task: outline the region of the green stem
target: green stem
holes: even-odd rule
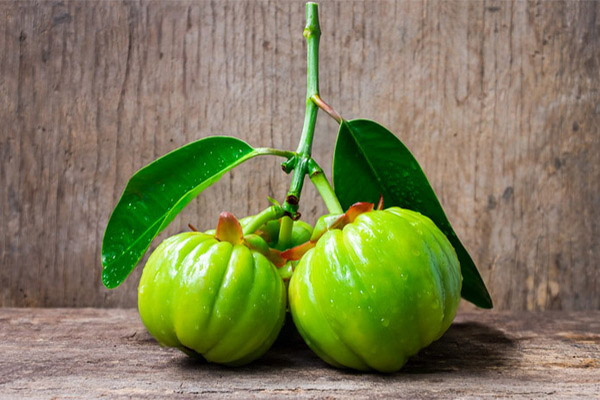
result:
[[[320,166],[311,158],[309,162],[309,174],[311,181],[323,199],[328,210],[332,214],[341,214],[344,212],[340,203],[334,191]]]
[[[294,173],[291,184],[282,208],[288,215],[295,219],[299,217],[297,210],[305,175],[307,174],[309,161],[310,160],[315,127],[318,110],[318,106],[313,102],[311,98],[319,94],[318,68],[320,31],[318,15],[318,4],[310,2],[306,4],[306,25],[303,34],[307,42],[307,78],[306,109],[303,129],[297,152],[297,158],[294,167]]]
[[[292,236],[293,225],[294,221],[288,216],[284,216],[281,220],[279,235],[277,244],[279,248],[287,248],[291,242]]]
[[[244,223],[243,230],[243,234],[245,235],[253,233],[259,228],[267,222],[282,217],[283,211],[281,207],[274,205],[269,207],[261,212],[251,217]]]

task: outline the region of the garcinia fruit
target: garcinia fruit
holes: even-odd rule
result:
[[[447,239],[431,220],[417,212],[395,207],[372,211],[373,205],[369,203],[357,203],[344,214],[334,219],[322,236],[311,240],[312,245],[296,248],[282,254],[289,259],[301,258],[289,285],[290,310],[298,330],[311,349],[329,364],[339,367],[387,372],[397,371],[404,365],[408,358],[442,336],[453,320],[459,303],[462,279],[458,260],[455,251]]]
[[[257,235],[243,236],[239,222],[230,213],[222,213],[215,235],[197,232],[180,233],[163,241],[150,257],[143,271],[138,290],[138,306],[141,319],[148,330],[162,345],[176,347],[191,355],[200,355],[211,362],[236,366],[251,362],[265,353],[276,339],[284,320],[286,305],[285,286],[274,265],[268,258],[268,245]]]

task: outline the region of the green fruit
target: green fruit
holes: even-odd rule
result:
[[[140,317],[148,330],[162,345],[176,347],[189,354],[199,353],[208,361],[230,365],[243,365],[263,355],[270,347],[278,335],[284,320],[286,304],[285,286],[274,265],[259,251],[249,249],[243,239],[231,241],[218,239],[212,235],[196,232],[187,232],[168,238],[151,255],[144,269],[138,289],[138,302]],[[264,247],[255,243],[257,239],[253,237],[250,241],[259,247]]]
[[[296,326],[310,348],[329,364],[339,367],[390,372],[400,369],[409,357],[439,338],[450,326],[459,304],[462,279],[456,253],[447,239],[431,220],[417,212],[394,207],[386,210],[362,213],[341,229],[329,229],[318,240],[315,246],[302,257],[291,279],[289,289],[290,307]]]

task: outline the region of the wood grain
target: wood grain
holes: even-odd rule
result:
[[[242,368],[227,368],[190,359],[178,350],[160,347],[149,335],[139,321],[136,310],[110,309],[4,309],[0,312],[0,398],[32,399],[65,398],[192,398],[246,398],[250,397],[339,398],[343,399],[396,398],[424,399],[445,398],[596,398],[600,392],[600,311],[574,313],[558,312],[519,313],[515,312],[484,312],[460,314],[450,330],[439,340],[410,360],[400,372],[395,374],[362,374],[331,368],[310,351],[295,331],[288,329],[263,358]]]
[[[188,142],[214,134],[232,134],[256,145],[295,149],[303,119],[304,74],[303,1],[109,1],[3,1],[0,10],[0,306],[133,306],[140,269],[120,288],[108,292],[100,283],[100,244],[107,219],[130,175],[152,159]],[[559,309],[566,310],[600,309],[600,133],[600,15],[597,2],[323,1],[322,6],[321,95],[347,118],[363,117],[377,120],[398,134],[422,163],[451,220],[480,269],[498,309],[525,310]],[[190,222],[201,228],[211,228],[222,209],[242,217],[266,207],[268,194],[281,200],[289,181],[274,159],[260,159],[229,174],[190,205],[161,237],[180,231]],[[337,126],[324,115],[319,118],[314,155],[328,171]],[[300,206],[310,221],[326,210],[308,183]]]

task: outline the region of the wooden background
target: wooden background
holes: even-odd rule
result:
[[[301,131],[305,85],[304,4],[284,1],[104,2],[0,2],[0,306],[134,306],[140,267],[123,286],[110,292],[101,286],[100,243],[110,213],[131,174],[156,157],[186,143],[213,134],[232,134],[256,145],[295,149]],[[596,2],[513,2],[413,1],[341,2],[322,1],[321,95],[347,118],[364,117],[377,120],[395,131],[421,161],[451,220],[476,261],[498,309],[529,310],[552,309],[576,310],[600,309],[600,56],[600,8]],[[258,159],[226,176],[187,208],[165,234],[181,231],[190,222],[203,229],[214,226],[218,212],[226,209],[241,217],[266,207],[268,194],[281,200],[290,179],[279,170],[278,159]],[[315,158],[329,171],[337,126],[322,113],[317,124]],[[326,210],[308,183],[300,209],[311,220]]]

